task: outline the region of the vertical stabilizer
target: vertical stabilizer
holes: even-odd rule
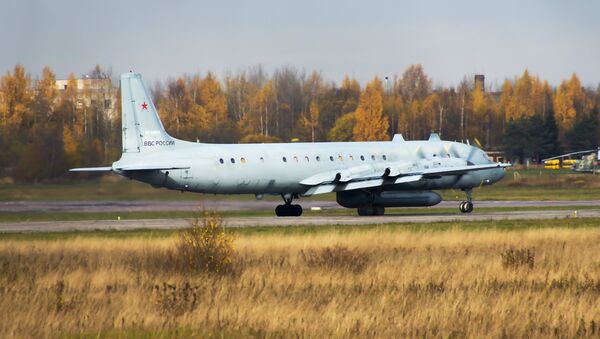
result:
[[[166,149],[175,145],[175,140],[167,134],[160,120],[155,107],[150,98],[143,84],[140,73],[126,73],[121,75],[121,92],[122,114],[122,153],[134,153],[147,152]]]

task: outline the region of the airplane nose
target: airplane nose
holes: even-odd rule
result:
[[[497,168],[489,170],[488,170],[483,178],[482,184],[486,185],[490,185],[495,183],[503,179],[506,173],[504,168]]]
[[[498,168],[493,170],[493,177],[492,182],[497,182],[504,178],[504,177],[506,174],[506,169],[504,168]]]

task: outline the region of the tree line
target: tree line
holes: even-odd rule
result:
[[[308,72],[291,67],[282,67],[269,74],[260,65],[236,72],[228,72],[220,79],[212,73],[187,75],[151,84],[151,94],[166,129],[173,136],[185,140],[221,143],[347,141],[390,140],[395,133],[402,133],[405,139],[425,139],[434,131],[446,140],[470,140],[489,150],[504,151],[510,160],[529,158],[537,160],[563,151],[593,148],[598,145],[599,126],[600,88],[583,87],[576,73],[555,87],[525,70],[521,75],[504,81],[500,91],[485,91],[482,84],[466,76],[455,86],[435,86],[421,65],[416,64],[389,78],[375,77],[363,86],[354,78],[347,76],[338,84],[324,78],[318,71]],[[90,89],[78,88],[75,74],[70,74],[65,89],[58,90],[54,72],[47,66],[34,81],[21,64],[0,78],[0,176],[25,181],[68,178],[67,168],[109,164],[120,156],[120,102],[116,102],[117,113],[109,117],[103,102],[96,100],[81,103],[81,99]],[[111,74],[97,65],[88,75],[94,79],[111,79]]]

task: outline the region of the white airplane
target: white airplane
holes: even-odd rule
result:
[[[111,172],[159,187],[183,191],[220,194],[255,194],[258,200],[266,194],[281,195],[285,204],[276,206],[276,216],[301,216],[303,207],[292,203],[296,198],[335,192],[337,203],[348,208],[357,208],[359,215],[383,215],[386,207],[430,206],[438,204],[442,199],[433,189],[463,189],[467,199],[459,204],[460,212],[469,213],[473,210],[471,193],[473,187],[492,184],[502,179],[509,164],[493,163],[481,149],[467,144],[440,140],[439,136],[433,132],[427,141],[405,141],[400,134],[395,135],[392,141],[376,142],[281,143],[271,144],[206,144],[178,140],[167,134],[138,73],[121,74],[122,126],[122,157],[108,167],[77,168],[70,171],[98,171]]]

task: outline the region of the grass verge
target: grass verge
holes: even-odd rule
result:
[[[0,337],[147,337],[180,338],[193,336],[212,337],[521,337],[592,337],[598,335],[600,316],[597,301],[600,297],[600,234],[600,219],[571,219],[565,220],[477,222],[368,226],[228,229],[236,235],[232,274],[225,275],[174,269],[165,254],[174,249],[179,238],[176,231],[95,232],[55,234],[3,235],[0,241],[0,311],[4,318],[0,325]]]

